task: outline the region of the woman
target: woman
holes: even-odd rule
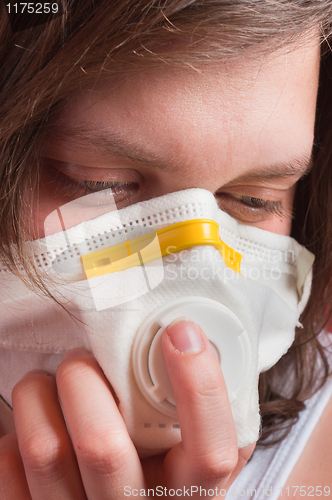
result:
[[[129,1],[69,4],[66,13],[46,24],[13,33],[6,16],[2,11],[2,139],[2,254],[8,268],[44,293],[52,293],[30,254],[28,241],[44,237],[44,222],[50,213],[77,197],[107,188],[113,189],[118,209],[180,190],[200,187],[214,194],[220,208],[241,223],[281,235],[291,235],[315,255],[311,295],[291,350],[275,367],[260,376],[260,402],[263,421],[262,444],[269,445],[283,438],[304,407],[304,402],[327,381],[329,366],[325,336],[320,335],[330,313],[331,225],[330,135],[331,131],[329,38],[331,7],[329,2],[199,2],[175,1],[163,3]],[[163,494],[196,496],[224,496],[254,451],[254,443],[238,450],[234,423],[221,371],[203,332],[191,322],[180,321],[167,327],[164,336],[164,353],[175,395],[183,440],[166,454],[140,461],[100,367],[88,352],[71,351],[60,364],[56,380],[43,372],[31,372],[19,381],[12,395],[16,433],[4,436],[1,442],[1,493],[3,498],[117,498],[152,495],[152,488],[163,487]],[[309,487],[329,486],[330,448],[327,434],[330,403],[289,479],[289,486],[301,485],[304,489],[291,496],[309,494]],[[9,364],[6,357],[4,373],[14,386],[15,356]],[[284,395],[282,381],[286,370],[292,385]],[[58,402],[59,394],[70,437]],[[323,456],[326,470],[317,459]]]

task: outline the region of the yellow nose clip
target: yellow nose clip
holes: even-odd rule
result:
[[[240,274],[242,255],[230,247],[220,239],[219,232],[219,226],[214,220],[204,219],[195,219],[178,223],[153,232],[98,251],[81,256],[82,261],[85,272],[88,279],[94,277],[101,276],[110,273],[118,272],[136,266],[140,266],[157,259],[168,255],[191,247],[205,245],[212,245],[218,250],[224,261],[227,267]]]

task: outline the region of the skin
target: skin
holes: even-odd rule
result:
[[[319,47],[314,40],[303,45],[257,59],[245,58],[229,63],[214,62],[197,68],[163,67],[142,72],[127,78],[110,80],[84,92],[71,100],[58,120],[59,129],[65,132],[49,138],[44,149],[44,160],[35,227],[31,228],[31,236],[43,237],[45,217],[59,206],[87,193],[81,180],[108,182],[134,182],[137,186],[129,190],[123,187],[115,196],[118,208],[160,195],[198,186],[214,193],[222,209],[241,222],[280,234],[290,234],[292,206],[296,183],[308,168],[312,148],[319,66]],[[30,372],[13,389],[13,406],[17,435],[8,435],[0,440],[0,499],[45,500],[93,500],[122,498],[125,484],[137,489],[162,485],[176,489],[198,484],[205,488],[227,489],[244,466],[254,448],[254,444],[242,450],[237,450],[236,433],[222,373],[203,331],[198,330],[200,348],[193,352],[186,351],[186,322],[182,321],[167,328],[163,335],[164,355],[173,387],[182,431],[182,441],[164,456],[140,460],[130,439],[104,376],[94,358],[86,351],[75,351],[66,355],[58,369],[56,380],[42,372]],[[74,195],[72,190],[55,188],[56,170],[81,182]],[[117,140],[117,150],[107,155],[102,153],[96,133]],[[282,204],[282,214],[269,211],[266,204],[252,207],[253,198]],[[84,141],[77,132],[79,128],[89,131]],[[119,149],[119,140],[127,145]],[[71,435],[70,440],[63,413]]]

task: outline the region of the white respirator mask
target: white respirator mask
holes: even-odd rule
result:
[[[45,238],[32,242],[35,261],[49,282],[49,290],[64,308],[51,299],[34,293],[12,274],[2,269],[0,296],[0,388],[3,398],[11,405],[11,391],[15,383],[30,369],[44,369],[54,374],[64,353],[73,348],[84,347],[92,351],[118,397],[118,405],[131,437],[142,457],[165,451],[180,441],[181,436],[173,393],[162,352],[161,335],[164,328],[176,318],[185,317],[197,323],[208,337],[222,368],[237,432],[238,446],[242,448],[258,439],[260,426],[258,399],[258,375],[273,366],[292,344],[299,319],[309,297],[314,256],[292,238],[241,224],[219,209],[214,196],[209,192],[197,188],[169,194],[117,210],[110,190],[92,194],[66,204],[48,216],[45,222]]]

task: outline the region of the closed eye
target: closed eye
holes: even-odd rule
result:
[[[244,195],[227,193],[216,193],[215,195],[220,208],[231,216],[244,222],[260,222],[266,220],[275,216],[287,220],[292,220],[292,212],[284,208],[282,200],[274,201]]]
[[[138,190],[138,183],[122,181],[109,181],[85,180],[71,177],[67,175],[55,168],[50,167],[52,172],[52,177],[51,182],[54,188],[55,196],[62,196],[71,198],[83,196],[107,189],[112,189],[115,196],[121,196],[123,197],[131,195]]]

